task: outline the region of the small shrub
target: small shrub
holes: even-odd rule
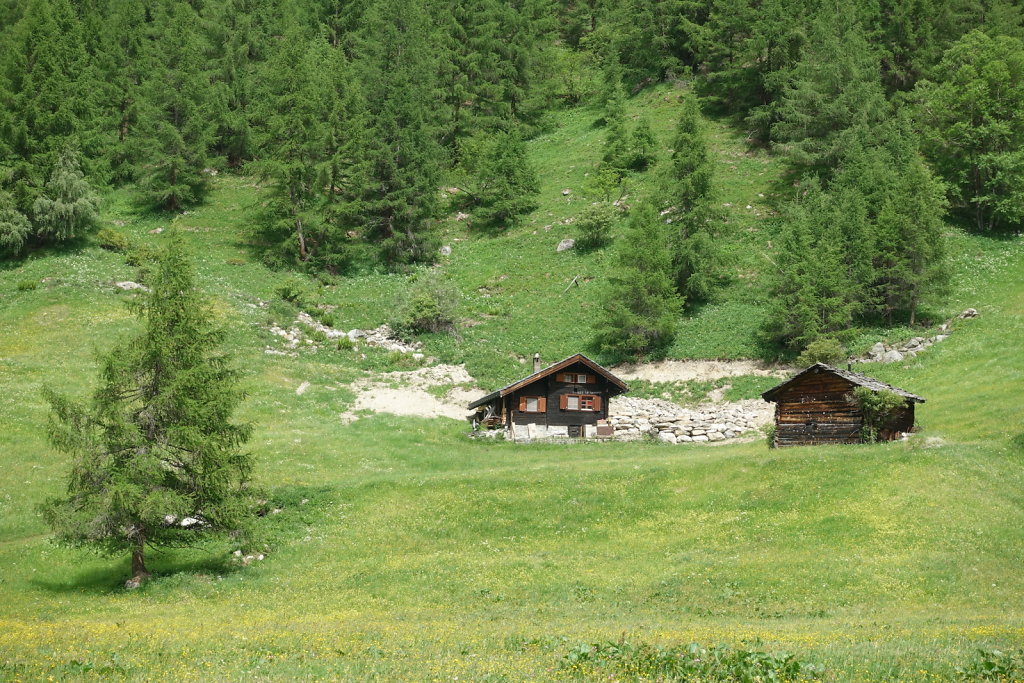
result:
[[[766,442],[769,448],[774,448],[776,444],[775,441],[777,433],[777,426],[774,422],[762,426],[761,430],[765,437]]]
[[[117,253],[126,254],[131,248],[131,241],[128,236],[120,232],[107,228],[103,228],[97,232],[96,237],[97,242],[101,248]]]
[[[846,351],[838,341],[832,338],[824,337],[811,342],[797,358],[797,365],[809,366],[819,362],[831,365],[841,364],[847,357]]]
[[[908,399],[889,391],[874,391],[866,387],[856,387],[848,396],[848,401],[859,407],[864,419],[863,436],[865,442],[870,443],[876,442],[881,431],[889,421],[893,411],[905,405]]]
[[[241,266],[246,265],[247,261],[243,258],[237,257],[233,257],[225,260],[226,265]]]
[[[347,351],[352,350],[355,346],[354,342],[347,336],[338,337],[336,346],[337,350],[342,351]]]
[[[978,649],[973,660],[965,667],[956,667],[955,670],[959,678],[970,681],[982,680],[987,681],[1015,681],[1024,680],[1024,650],[1010,651],[1006,652],[995,649]]]
[[[403,339],[422,333],[451,332],[455,330],[457,319],[456,313],[460,297],[459,292],[435,273],[431,273],[414,281],[408,289],[404,299],[399,302],[394,320],[389,321],[390,327]]]
[[[131,246],[125,253],[125,262],[129,265],[136,267],[142,268],[155,262],[158,252],[155,248],[144,244],[137,244]]]
[[[822,674],[819,667],[799,660],[786,652],[772,653],[742,649],[733,649],[725,646],[705,647],[695,644],[671,647],[656,646],[644,643],[634,644],[627,641],[615,643],[582,644],[572,648],[560,661],[561,668],[571,674],[588,678],[606,678],[623,678],[633,680],[685,681],[693,680],[710,681],[777,681],[814,678]]]
[[[276,287],[275,291],[283,300],[293,304],[304,310],[313,309],[317,298],[317,294],[311,285],[304,279],[295,275],[291,275]]]
[[[596,249],[607,245],[611,240],[611,231],[618,213],[615,207],[608,203],[602,202],[588,207],[576,220],[579,232],[579,244],[582,249]]]
[[[18,282],[16,286],[18,291],[22,292],[34,290],[38,288],[39,283],[34,280],[23,280]]]

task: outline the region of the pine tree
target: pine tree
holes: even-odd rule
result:
[[[631,168],[638,171],[645,171],[656,162],[656,156],[657,142],[647,118],[642,116],[638,121],[631,136],[629,157]]]
[[[666,172],[662,192],[662,203],[668,206],[667,213],[674,231],[673,248],[674,278],[679,292],[689,302],[706,300],[723,274],[724,267],[720,243],[721,223],[714,208],[713,170],[699,106],[695,97],[690,95],[685,98],[673,141],[671,162]]]
[[[437,67],[431,49],[431,35],[424,8],[419,0],[379,0],[367,11],[356,47],[356,62],[368,107],[368,121],[362,156],[366,163],[366,184],[361,197],[361,218],[372,241],[379,245],[385,260],[393,266],[432,260],[434,251],[428,234],[438,211],[438,192],[444,152],[439,142],[440,127],[436,116],[438,95],[436,83]]]
[[[870,129],[890,116],[881,82],[879,54],[869,42],[854,7],[845,5],[842,13],[823,13],[815,21],[799,62],[787,75],[779,97],[772,107],[774,122],[770,134],[777,147],[786,153],[793,162],[813,169],[827,169],[833,167],[841,156],[846,139],[856,129]]]
[[[613,356],[637,358],[664,348],[674,340],[676,324],[684,303],[671,282],[672,258],[664,223],[649,205],[641,205],[633,210],[626,233],[619,242],[619,266],[615,276],[611,277],[602,297],[602,313],[595,326],[595,345],[602,352]]]
[[[942,292],[948,280],[943,218],[947,204],[944,185],[934,177],[922,158],[916,154],[903,161],[901,172],[879,212],[874,234],[875,274],[882,314],[889,321],[896,312],[907,311],[910,326],[915,324],[919,304],[925,296]]]
[[[263,71],[264,92],[261,116],[265,122],[259,143],[263,158],[257,165],[262,175],[273,181],[267,213],[269,238],[288,261],[336,270],[343,269],[346,259],[346,250],[343,237],[346,217],[358,211],[354,208],[355,195],[363,189],[359,164],[361,115],[364,107],[340,49],[332,47],[322,35],[303,42],[300,31],[289,31],[282,46]]]
[[[870,234],[867,225],[867,207],[863,194],[847,189],[831,193],[820,190],[813,181],[808,181],[810,187],[801,201],[790,206],[782,224],[783,232],[776,241],[775,255],[770,259],[774,265],[768,278],[770,295],[766,330],[771,337],[795,349],[801,349],[823,336],[834,336],[849,329],[855,318],[869,307],[868,289],[872,279]]]
[[[221,339],[196,288],[194,270],[179,237],[173,235],[171,245],[160,255],[149,292],[138,308],[144,329],[103,356],[98,388],[84,405],[48,389],[45,394],[52,410],[49,431],[52,447],[72,457],[66,497],[49,500],[42,509],[58,541],[74,547],[86,547],[111,555],[130,553],[134,585],[150,576],[145,563],[145,547],[178,546],[203,534],[236,530],[244,523],[248,509],[247,484],[253,465],[251,456],[239,450],[250,437],[251,427],[232,422],[232,415],[242,398],[238,373],[217,346]]]
[[[33,205],[33,214],[37,233],[42,239],[59,242],[75,238],[96,227],[100,202],[99,197],[83,176],[79,166],[77,152],[69,146],[60,156],[42,195],[37,198]]]
[[[536,207],[536,195],[540,192],[536,173],[527,156],[526,147],[517,130],[489,135],[481,144],[470,147],[477,149],[477,157],[470,166],[473,177],[472,187],[472,199],[476,206],[475,214],[484,224],[502,226],[513,223]]]
[[[605,131],[605,145],[601,168],[611,169],[619,177],[625,175],[630,163],[630,140],[626,124],[625,103],[625,92],[620,81],[612,92],[605,106],[604,113]]]
[[[205,58],[205,39],[197,29],[199,17],[188,3],[175,3],[158,16],[154,24],[155,39],[150,44],[148,59],[148,74],[142,86],[142,100],[139,107],[138,133],[135,137],[138,181],[146,199],[173,212],[201,198],[209,181],[204,171],[210,163],[209,152],[214,141],[217,120],[211,107],[213,92]]]

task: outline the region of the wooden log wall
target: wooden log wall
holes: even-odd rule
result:
[[[857,406],[846,398],[854,386],[845,379],[829,374],[813,374],[789,387],[777,397],[775,446],[856,443],[862,442],[863,418]]]

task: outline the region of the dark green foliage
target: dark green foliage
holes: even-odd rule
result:
[[[665,176],[662,203],[669,206],[665,214],[672,225],[674,274],[677,288],[687,301],[707,300],[724,271],[719,235],[722,226],[714,209],[713,170],[698,103],[694,96],[689,95],[684,100],[673,143],[671,161]]]
[[[798,659],[793,655],[783,652],[773,653],[744,649],[734,649],[724,646],[706,647],[693,643],[688,645],[664,647],[623,641],[577,645],[561,658],[560,667],[568,674],[589,678],[608,678],[636,680],[683,681],[780,681],[812,679],[821,674],[820,668]]]
[[[95,228],[100,201],[97,194],[85,179],[80,169],[77,154],[71,147],[62,152],[42,193],[33,203],[33,216],[38,236],[47,241],[60,242],[75,238]]]
[[[503,227],[513,224],[523,215],[535,209],[539,187],[536,172],[528,159],[525,145],[517,131],[495,133],[483,139],[469,141],[463,148],[463,171],[468,177],[465,185],[474,214],[484,225]]]
[[[207,47],[205,37],[195,29],[200,18],[188,3],[176,3],[158,13],[154,26],[161,39],[151,42],[145,56],[148,69],[141,87],[137,131],[133,138],[136,177],[146,201],[168,210],[175,211],[202,198],[208,179],[205,171],[211,162],[209,154],[216,129],[215,100],[204,52]]]
[[[146,574],[143,558],[144,546],[181,545],[202,534],[236,530],[244,523],[250,507],[246,486],[253,466],[252,457],[240,450],[252,431],[248,425],[232,423],[232,415],[242,398],[236,371],[218,347],[220,338],[196,289],[194,271],[179,239],[173,237],[150,280],[151,291],[136,308],[144,328],[103,356],[98,387],[89,401],[79,403],[48,388],[45,395],[53,410],[48,430],[52,447],[72,457],[66,497],[50,500],[42,509],[59,542],[112,554],[132,553],[134,577],[142,579]]]
[[[360,194],[365,190],[365,164],[361,150],[365,106],[359,88],[341,51],[330,46],[321,35],[304,42],[297,33],[289,33],[286,43],[265,68],[263,82],[265,96],[259,111],[265,123],[264,131],[256,139],[265,159],[257,164],[262,174],[273,182],[273,189],[264,216],[264,237],[272,243],[272,255],[282,254],[290,262],[335,271],[344,270],[349,260],[349,241],[344,233],[358,220]]]
[[[378,0],[367,13],[356,48],[356,59],[369,109],[366,136],[361,155],[366,160],[366,180],[360,198],[359,220],[365,225],[372,241],[380,246],[385,261],[394,266],[432,260],[434,252],[430,229],[438,211],[438,190],[444,155],[439,139],[440,127],[434,102],[437,95],[437,70],[426,12],[420,0]]]
[[[657,142],[646,117],[642,117],[638,121],[633,131],[630,142],[629,163],[630,168],[637,171],[645,171],[656,162],[656,156]]]
[[[843,3],[841,12],[822,12],[814,22],[798,63],[781,77],[783,85],[778,98],[770,108],[770,138],[797,164],[815,168],[829,167],[835,164],[842,155],[843,144],[848,131],[855,128],[870,129],[890,114],[881,84],[878,54],[869,42],[853,6]]]
[[[1024,108],[1024,40],[1007,36],[992,37],[980,31],[972,31],[947,50],[932,76],[933,80],[920,83],[914,94],[918,102],[918,116],[924,124],[925,151],[941,176],[949,183],[953,204],[968,215],[979,230],[991,229],[1000,224],[1019,225],[1024,219],[1024,162],[1020,159],[1024,145],[1024,118],[1019,114]]]
[[[620,82],[613,90],[605,106],[603,121],[606,127],[605,140],[605,147],[602,159],[602,168],[610,169],[619,176],[623,176],[631,164],[630,139],[626,123],[625,108],[625,93]]]
[[[867,208],[863,197],[852,190],[831,194],[812,187],[801,201],[790,206],[784,219],[784,228],[778,238],[769,277],[770,289],[768,332],[771,337],[794,348],[802,348],[822,335],[833,335],[848,330],[856,315],[863,311],[867,283],[870,279],[870,254],[864,247],[868,244],[866,219]]]
[[[587,207],[575,220],[578,231],[577,247],[583,250],[597,249],[607,245],[612,239],[612,229],[620,212],[616,207],[607,202],[599,202]]]
[[[595,325],[595,345],[601,352],[612,356],[636,358],[655,352],[670,344],[675,335],[675,327],[684,302],[671,283],[672,264],[669,237],[666,232],[664,223],[649,205],[642,205],[633,210],[627,231],[619,242],[618,260],[620,269],[609,280],[601,299],[602,311]]]
[[[823,337],[809,343],[797,358],[795,363],[800,367],[809,366],[819,362],[835,366],[846,360],[847,356],[845,348],[834,338]]]
[[[699,105],[695,96],[688,95],[684,98],[672,145],[671,161],[668,170],[668,182],[665,193],[665,199],[676,207],[676,213],[686,212],[702,204],[709,202],[712,197],[713,166],[708,151]]]

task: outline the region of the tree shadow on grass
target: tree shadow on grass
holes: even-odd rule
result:
[[[178,586],[193,582],[209,582],[211,578],[231,574],[243,568],[237,563],[232,562],[230,556],[220,551],[199,550],[185,551],[178,549],[148,550],[147,566],[152,574],[151,585],[160,585],[172,578]],[[110,558],[107,565],[97,566],[57,579],[37,578],[29,581],[32,586],[56,594],[108,594],[128,590],[123,586],[131,574],[128,556],[124,558]]]
[[[254,545],[272,550],[285,546],[307,533],[308,527],[322,524],[328,507],[334,503],[336,490],[327,486],[293,486],[278,486],[267,492],[251,531]],[[191,548],[147,549],[146,565],[153,577],[146,586],[170,588],[199,587],[244,570],[246,566],[230,553],[234,544],[211,538]],[[129,557],[127,552],[124,557],[113,557],[96,566],[59,578],[34,578],[29,581],[35,587],[53,593],[84,593],[100,595],[126,590],[123,585],[131,575]]]

